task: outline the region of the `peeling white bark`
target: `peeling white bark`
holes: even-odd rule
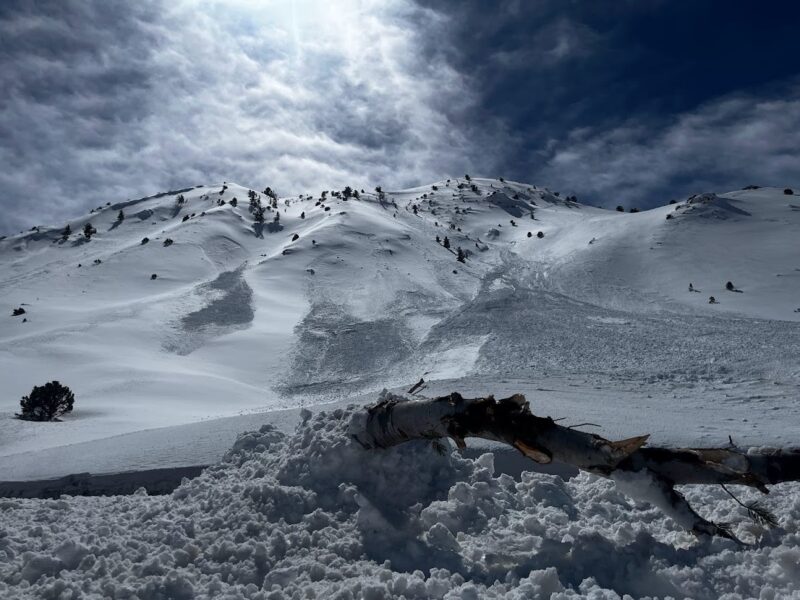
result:
[[[645,490],[649,500],[667,513],[683,526],[697,533],[732,537],[726,528],[713,524],[698,515],[674,486],[689,484],[736,484],[752,486],[767,494],[766,484],[800,480],[800,450],[780,451],[769,454],[746,454],[734,448],[692,448],[676,449],[643,447],[649,437],[645,435],[619,441],[610,441],[598,435],[560,426],[551,419],[532,415],[525,397],[519,394],[498,401],[491,397],[466,399],[454,393],[434,399],[412,400],[387,394],[351,425],[351,434],[364,448],[385,448],[411,440],[452,438],[460,449],[465,447],[465,437],[476,437],[508,444],[536,462],[545,463],[559,461],[589,472],[614,479],[627,491]]]

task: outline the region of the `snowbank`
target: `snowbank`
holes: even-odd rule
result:
[[[520,481],[494,473],[493,456],[487,453],[475,460],[437,453],[429,444],[415,443],[384,451],[364,451],[346,433],[356,408],[305,416],[291,436],[268,425],[241,436],[224,460],[193,480],[184,482],[171,496],[148,497],[144,493],[114,498],[66,498],[48,501],[0,500],[0,598],[71,598],[94,597],[154,599],[225,598],[558,598],[681,597],[706,598],[787,597],[800,588],[799,485],[776,486],[767,503],[779,516],[781,529],[769,532],[746,521],[739,508],[717,487],[685,489],[694,505],[713,520],[735,522],[734,532],[754,545],[742,547],[723,539],[698,541],[649,505],[633,500],[616,490],[615,483],[583,474],[567,482],[553,475],[525,473]]]

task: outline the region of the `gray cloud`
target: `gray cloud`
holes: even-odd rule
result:
[[[800,129],[800,90],[793,88],[774,98],[760,98],[749,96],[733,96],[718,100],[661,123],[637,119],[607,130],[577,129],[563,139],[552,140],[546,152],[546,162],[536,177],[553,186],[609,206],[621,203],[629,206],[650,207],[687,194],[704,191],[724,191],[750,184],[782,186],[797,184],[800,149],[797,134]]]
[[[91,206],[185,185],[230,180],[257,187],[271,186],[284,193],[308,192],[330,187],[383,185],[388,188],[435,179],[473,167],[492,141],[460,120],[477,98],[463,75],[442,60],[432,60],[418,52],[421,36],[436,29],[438,16],[405,0],[379,3],[300,1],[294,13],[284,5],[242,1],[168,3],[155,0],[139,2],[71,1],[4,3],[0,13],[0,133],[0,159],[6,167],[0,174],[0,230],[57,222]],[[430,25],[423,31],[411,25],[420,18]]]

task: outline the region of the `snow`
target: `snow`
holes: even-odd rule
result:
[[[642,481],[610,481],[563,473],[521,473],[509,452],[480,444],[467,456],[439,456],[423,443],[366,454],[343,433],[355,406],[375,402],[382,387],[399,393],[424,376],[427,394],[526,394],[535,413],[597,426],[611,440],[649,433],[652,445],[702,445],[779,446],[797,445],[800,380],[800,211],[782,189],[764,188],[698,196],[634,215],[587,206],[525,183],[475,178],[478,194],[458,180],[350,200],[304,196],[279,199],[280,226],[254,224],[245,187],[234,184],[202,186],[104,207],[71,222],[73,236],[61,242],[62,224],[0,239],[0,481],[204,464],[214,465],[167,497],[65,498],[55,501],[0,500],[0,597],[191,597],[227,593],[229,597],[594,597],[782,598],[798,593],[797,484],[777,485],[765,502],[780,518],[780,530],[768,532],[746,522],[739,507],[718,487],[693,487],[682,490],[707,519],[735,522],[734,533],[754,545],[740,547],[727,540],[696,540],[658,509],[621,492],[648,498]],[[75,410],[58,423],[30,423],[13,418],[22,394],[54,378],[74,389]],[[89,219],[98,231],[88,242],[79,233]],[[227,453],[238,433],[258,428]],[[468,253],[466,263],[455,261],[458,246]],[[434,241],[437,235],[450,241],[450,251]],[[22,305],[26,321],[10,314]]]
[[[383,201],[367,192],[359,199],[292,197],[278,201],[281,229],[266,227],[259,235],[247,206],[248,189],[231,183],[181,190],[186,202],[179,207],[176,192],[107,206],[70,223],[74,234],[62,243],[61,225],[0,239],[0,303],[9,315],[0,319],[0,460],[122,435],[240,415],[320,404],[390,387],[406,386],[420,377],[458,383],[510,377],[528,385],[553,377],[567,377],[577,396],[589,396],[596,385],[623,387],[629,382],[663,383],[657,397],[696,395],[698,409],[712,405],[722,388],[747,389],[740,401],[758,403],[761,410],[790,410],[800,382],[800,311],[800,253],[796,252],[800,214],[780,189],[767,188],[701,196],[633,215],[575,203],[525,183],[473,178],[480,195],[458,180],[388,193]],[[35,385],[56,378],[76,392],[76,409],[60,423],[32,424],[13,419],[20,397]],[[785,419],[759,431],[767,443],[778,443],[794,421]],[[89,242],[79,234],[87,220],[98,230]],[[609,415],[629,406],[605,397]],[[697,437],[704,435],[689,413],[683,420]],[[729,427],[727,433],[748,436],[750,425]],[[459,245],[470,254],[465,265],[454,260]],[[25,306],[27,323],[9,314],[18,306]],[[451,239],[451,252],[434,242],[437,235]],[[545,398],[547,410],[558,414],[563,407]],[[238,207],[217,203],[237,197]],[[741,293],[724,290],[729,279]],[[689,281],[702,293],[688,292]],[[127,468],[123,456],[116,470]],[[127,218],[117,223],[120,208]]]
[[[555,475],[527,472],[518,480],[495,471],[493,454],[486,453],[473,460],[454,454],[439,455],[428,443],[412,443],[386,450],[364,450],[347,433],[359,405],[314,415],[306,412],[294,432],[287,435],[270,425],[241,436],[222,461],[166,496],[137,495],[105,498],[63,498],[51,501],[0,500],[0,596],[20,598],[136,597],[142,599],[212,597],[241,598],[619,598],[624,597],[785,598],[800,590],[797,484],[775,485],[765,504],[780,516],[780,528],[769,532],[746,520],[741,509],[719,487],[695,486],[682,490],[706,517],[734,523],[734,532],[750,544],[742,546],[726,539],[696,539],[661,512],[633,496],[624,495],[613,482],[582,474],[566,481]]]

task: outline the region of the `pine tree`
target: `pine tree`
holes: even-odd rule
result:
[[[62,385],[57,381],[51,381],[42,386],[34,386],[30,394],[20,400],[21,412],[17,417],[24,420],[39,421],[50,421],[68,412],[72,411],[74,403],[74,393],[67,387]]]
[[[460,262],[464,263],[466,257],[461,247],[457,247],[457,260]]]
[[[62,233],[62,239],[66,241],[68,239],[72,232],[71,228],[69,224],[67,224]]]
[[[448,237],[445,236],[443,243],[444,248],[449,249],[450,247],[450,242],[448,238]]]
[[[122,222],[124,220],[125,216],[123,210],[120,210],[117,216],[117,220],[118,222]]]
[[[90,222],[87,222],[84,227],[83,230],[83,235],[85,236],[86,240],[90,240],[93,234],[96,233],[96,229],[92,226]]]

